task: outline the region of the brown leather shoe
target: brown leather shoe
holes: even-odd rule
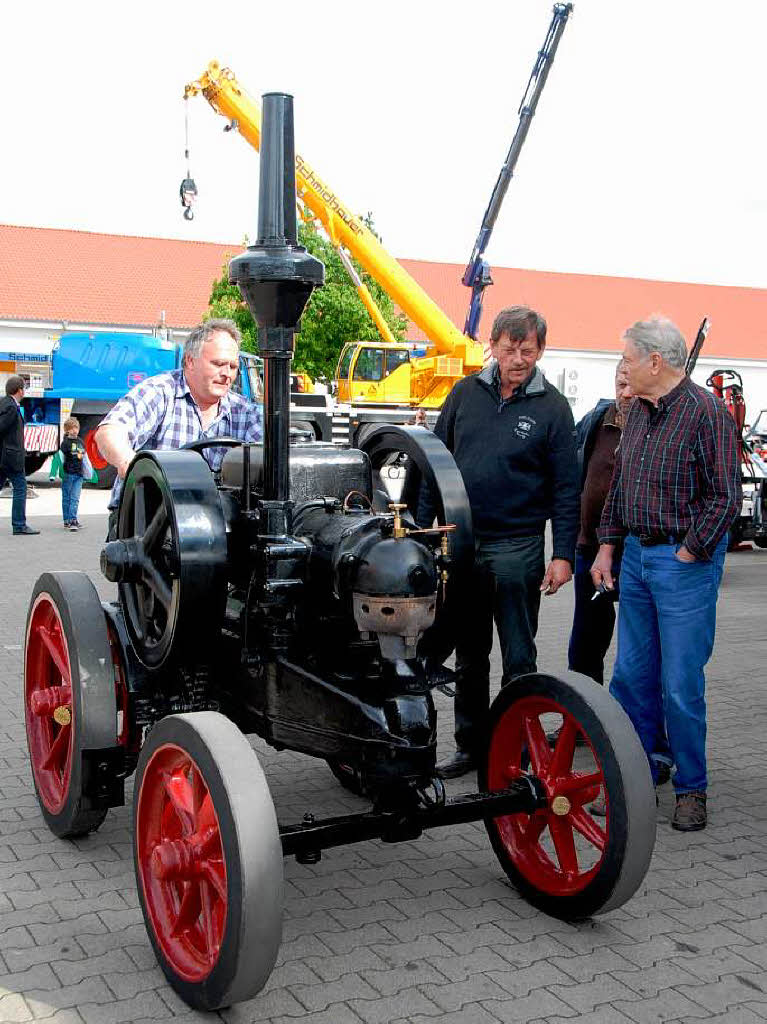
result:
[[[707,824],[706,792],[691,792],[676,796],[676,805],[671,824],[674,829],[685,832],[703,830]]]

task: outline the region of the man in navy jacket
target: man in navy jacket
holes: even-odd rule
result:
[[[572,578],[579,513],[579,486],[573,417],[568,402],[545,378],[536,365],[545,351],[546,321],[528,307],[518,306],[501,311],[492,326],[490,348],[494,359],[487,368],[458,382],[447,398],[434,430],[452,453],[464,480],[471,508],[475,539],[475,566],[459,625],[456,641],[455,755],[437,767],[445,779],[463,774],[475,768],[489,704],[489,663],[495,619],[503,657],[502,686],[518,675],[536,670],[537,653],[535,643],[541,592],[551,595]],[[421,525],[432,525],[434,510],[430,495],[423,495],[418,516]],[[544,561],[544,534],[547,521],[552,523],[553,556],[547,568]]]

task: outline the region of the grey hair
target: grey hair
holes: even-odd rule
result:
[[[687,355],[687,347],[684,337],[678,327],[668,318],[659,315],[655,315],[644,321],[637,321],[625,331],[624,337],[632,342],[644,359],[656,351],[668,365],[678,370],[685,366]]]
[[[220,332],[228,333],[240,349],[242,342],[241,333],[233,320],[221,318],[211,318],[197,325],[189,334],[184,344],[183,357],[184,362],[189,358],[198,358],[204,345],[210,340],[213,334]]]
[[[546,321],[540,314],[526,306],[513,306],[500,311],[495,318],[491,331],[490,338],[493,343],[497,342],[502,336],[508,336],[512,341],[523,342],[531,331],[535,331],[539,349],[546,342],[547,326]]]

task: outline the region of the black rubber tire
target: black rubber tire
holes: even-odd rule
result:
[[[490,742],[503,717],[512,710],[514,704],[526,698],[551,698],[572,716],[602,768],[608,803],[606,820],[607,839],[603,855],[593,878],[580,891],[566,894],[544,891],[519,870],[501,837],[495,820],[488,818],[485,822],[492,845],[501,865],[511,881],[528,902],[549,915],[565,920],[579,920],[620,907],[636,892],[648,870],[655,842],[656,826],[656,802],[648,761],[637,735],[626,713],[605,689],[587,677],[573,672],[565,672],[559,677],[539,673],[518,677],[498,694],[490,709],[488,725],[488,756],[482,759],[478,772],[479,790],[487,792]]]
[[[228,718],[214,711],[164,717],[152,730],[142,749],[136,775],[133,812],[134,856],[137,889],[147,929],[157,959],[172,988],[192,1008],[210,1011],[249,999],[262,989],[273,969],[281,941],[283,901],[283,858],[276,815],[263,770],[247,739]],[[194,760],[210,793],[219,826],[226,872],[227,905],[223,937],[214,967],[202,982],[189,981],[179,975],[166,957],[148,912],[140,863],[141,826],[139,809],[145,773],[154,753],[171,745]]]
[[[327,759],[327,763],[332,773],[344,789],[358,797],[365,797],[367,794],[367,788],[363,778],[358,768],[353,765],[333,759]]]
[[[97,468],[94,463],[94,469],[97,475],[97,482],[85,481],[84,486],[102,490],[111,489],[117,476],[116,468],[108,464],[102,468]],[[87,446],[88,435],[95,431],[104,418],[100,415],[79,416],[80,426],[80,437]]]
[[[90,483],[87,485],[100,490],[111,490],[117,477],[117,471],[115,467],[109,465],[102,469],[95,470],[97,475],[97,479],[95,483]]]
[[[45,454],[35,455],[25,455],[25,459],[24,472],[27,477],[32,475],[40,470],[49,456],[46,452]]]
[[[33,769],[35,790],[45,821],[53,833],[61,838],[74,838],[96,830],[106,817],[107,808],[93,807],[84,779],[83,750],[117,746],[117,714],[113,665],[105,617],[100,599],[90,578],[83,572],[43,573],[36,582],[30,603],[25,634],[25,695],[30,652],[30,624],[38,601],[49,599],[56,607],[62,624],[71,675],[74,732],[67,798],[60,810],[53,814],[43,803]]]

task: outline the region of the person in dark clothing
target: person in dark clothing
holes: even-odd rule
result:
[[[664,721],[676,769],[673,780],[677,800],[671,827],[683,831],[697,831],[707,825],[705,666],[713,650],[717,600],[729,530],[743,503],[735,422],[721,402],[685,374],[686,346],[680,330],[667,319],[655,317],[636,323],[625,332],[622,364],[635,399],[626,419],[613,477],[598,529],[600,548],[591,570],[593,583],[612,589],[615,545],[623,541],[620,577],[621,592],[617,655],[609,691],[625,709],[643,744],[656,782],[658,769],[652,758],[655,741]]]
[[[604,659],[612,638],[615,622],[615,603],[618,598],[618,590],[603,594],[596,591],[591,578],[591,568],[599,548],[597,530],[612,476],[624,419],[630,405],[632,396],[619,363],[615,378],[615,399],[602,399],[577,423],[576,432],[581,489],[580,527],[576,547],[574,580],[575,602],[574,615],[568,650],[568,665],[570,669],[587,675],[599,683],[603,683]],[[616,555],[615,574],[619,572],[619,551]]]
[[[60,447],[63,459],[62,498],[62,510],[64,526],[72,532],[78,531],[81,527],[77,517],[79,501],[83,482],[83,474],[84,458],[86,453],[84,444],[78,435],[80,426],[79,421],[73,416],[65,421],[63,428],[65,436]]]
[[[11,518],[13,535],[37,535],[40,531],[26,525],[26,506],[27,488],[25,471],[24,424],[20,408],[24,393],[25,383],[23,378],[17,375],[10,375],[6,381],[5,388],[5,396],[0,401],[0,490],[9,480],[13,488],[13,494]]]
[[[544,377],[537,365],[545,350],[546,322],[542,316],[527,307],[517,306],[501,311],[493,324],[490,347],[493,360],[487,368],[458,382],[445,402],[434,431],[452,453],[463,478],[471,507],[475,539],[475,565],[456,639],[455,754],[437,767],[443,778],[455,777],[474,769],[489,704],[489,663],[495,619],[502,651],[504,686],[514,677],[536,670],[537,653],[535,643],[541,593],[553,594],[572,578],[578,522],[579,487],[573,417],[568,402]],[[431,525],[434,517],[433,495],[423,493],[417,518],[422,526]],[[547,567],[544,561],[544,533],[547,520],[552,522],[553,556]]]

